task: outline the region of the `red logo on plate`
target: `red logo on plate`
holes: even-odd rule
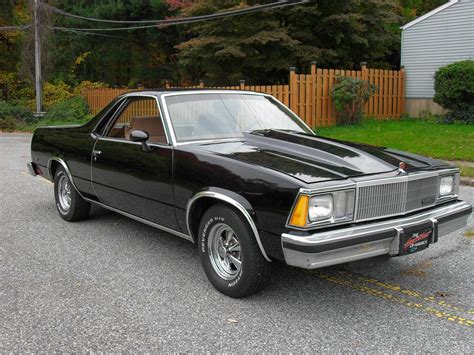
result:
[[[418,233],[409,238],[404,245],[404,251],[405,251],[413,247],[417,245],[415,244],[427,238],[431,235],[432,231],[427,231],[418,234]]]

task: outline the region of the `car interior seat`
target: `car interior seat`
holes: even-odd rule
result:
[[[131,122],[130,130],[140,130],[148,133],[150,142],[167,143],[165,134],[162,122],[160,116],[142,116],[140,117],[134,117]],[[129,134],[129,132],[125,132]]]

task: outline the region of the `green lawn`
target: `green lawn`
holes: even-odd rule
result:
[[[465,176],[474,177],[474,167],[462,165],[463,164],[455,164],[460,168],[461,174],[461,175]]]
[[[359,125],[316,128],[317,135],[325,136],[337,139],[365,143],[373,145],[393,148],[435,158],[447,160],[455,160],[474,161],[474,125],[452,124],[442,124],[426,120],[405,119],[397,121],[383,121],[369,120],[365,121]]]

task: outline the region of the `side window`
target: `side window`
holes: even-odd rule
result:
[[[130,138],[130,132],[133,130],[139,130],[147,132],[149,136],[149,142],[162,143],[167,143],[166,137],[162,121],[156,100],[154,98],[144,97],[142,98],[139,97],[135,98],[131,98],[129,102],[116,119],[107,135],[108,137],[129,140]]]

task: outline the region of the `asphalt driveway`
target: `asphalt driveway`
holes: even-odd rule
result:
[[[93,208],[90,220],[69,224],[59,217],[54,204],[52,185],[44,179],[30,177],[25,170],[29,155],[30,135],[0,135],[0,352],[53,351],[120,351],[301,352],[330,351],[415,352],[474,352],[474,220],[472,216],[466,229],[441,238],[439,243],[420,253],[400,258],[377,258],[309,272],[275,264],[269,287],[263,292],[248,299],[236,300],[223,296],[212,288],[201,269],[195,245],[109,211]],[[461,187],[461,197],[474,205],[474,187]]]

